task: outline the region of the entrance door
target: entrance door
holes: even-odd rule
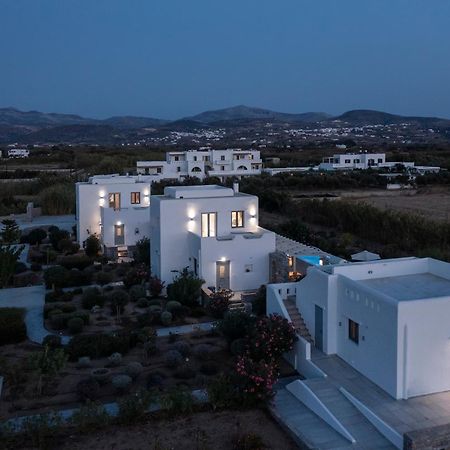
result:
[[[230,287],[230,261],[217,261],[216,264],[216,285],[217,289],[229,289]]]
[[[115,225],[114,228],[114,242],[116,246],[119,245],[124,245],[124,225],[122,224],[120,225]]]
[[[315,304],[315,347],[322,351],[323,349],[323,309]]]

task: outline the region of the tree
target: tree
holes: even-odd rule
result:
[[[75,209],[75,196],[74,185],[66,183],[62,183],[53,185],[46,188],[41,192],[40,197],[41,204],[43,213],[50,215],[60,215],[73,213]]]
[[[16,248],[8,245],[9,246],[0,246],[0,288],[5,288],[8,284],[12,276],[14,275],[17,261],[18,261],[20,255],[24,248],[24,246],[20,246]]]
[[[139,263],[142,263],[149,267],[150,263],[150,239],[147,237],[143,237],[143,238],[137,241],[136,244],[136,248],[134,256],[134,260]]]
[[[196,276],[191,270],[190,272],[186,266],[178,275],[175,279],[173,283],[169,284],[167,289],[168,293],[168,301],[177,301],[187,306],[193,306],[197,305],[201,294],[201,287],[205,281]]]
[[[49,239],[52,246],[55,250],[58,250],[58,245],[61,240],[65,239],[69,239],[70,235],[68,231],[57,228],[59,227],[54,226],[50,228],[49,229]]]
[[[14,244],[19,242],[21,234],[19,227],[14,219],[4,219],[2,222],[3,229],[0,232],[0,239],[3,244]]]
[[[30,358],[30,364],[33,369],[36,370],[39,376],[37,387],[38,394],[41,396],[44,382],[56,376],[65,365],[67,361],[68,357],[63,349],[52,349],[46,345],[43,351],[38,353],[33,354]]]
[[[101,250],[101,246],[100,241],[96,234],[92,234],[86,239],[85,243],[85,247],[84,247],[86,255],[90,257],[94,257],[98,256]]]
[[[44,229],[40,228],[36,228],[31,230],[27,237],[28,238],[28,242],[32,245],[40,245],[45,238],[47,237],[47,233]]]

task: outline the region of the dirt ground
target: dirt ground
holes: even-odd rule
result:
[[[205,412],[169,420],[152,421],[134,426],[124,427],[115,426],[82,436],[76,435],[67,438],[64,445],[57,447],[61,450],[175,450],[229,450],[233,448],[233,439],[240,435],[251,433],[261,437],[267,449],[284,450],[291,450],[299,448],[295,444],[273,420],[266,412],[259,410],[241,411]]]

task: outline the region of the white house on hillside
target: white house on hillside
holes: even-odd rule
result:
[[[25,148],[12,148],[7,150],[7,154],[8,158],[28,158],[30,154],[30,150],[29,150]]]
[[[261,174],[262,162],[259,151],[255,150],[227,149],[225,150],[217,150],[209,149],[205,150],[192,150],[176,152],[166,152],[166,161],[137,161],[137,174],[151,175],[156,182],[162,179],[169,179],[182,180],[187,177],[196,177],[200,179],[207,177],[218,177],[222,180],[227,177],[235,176],[238,177]]]
[[[416,396],[450,390],[450,264],[429,258],[400,258],[329,266],[316,265],[309,268],[306,277],[297,283],[292,283],[291,290],[296,292],[295,305],[302,317],[316,348],[328,355],[335,354],[398,400]]]
[[[187,267],[205,281],[206,287],[229,288],[235,291],[253,290],[269,281],[269,254],[275,250],[275,234],[258,226],[258,197],[238,192],[236,183],[234,189],[213,185],[176,187],[166,187],[162,196],[152,196],[151,207],[151,262],[152,272],[167,284],[171,283],[179,270]]]
[[[116,174],[110,175],[100,175],[91,177],[87,182],[76,183],[76,200],[77,232],[78,242],[82,245],[88,236],[92,234],[98,235],[107,255],[112,257],[127,256],[137,241],[144,237],[150,237],[150,196],[151,182],[147,176],[120,176]]]

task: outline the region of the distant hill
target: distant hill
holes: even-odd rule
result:
[[[403,116],[372,110],[351,110],[339,116],[329,119],[329,121],[341,121],[349,124],[353,126],[397,124],[403,123],[416,124],[423,127],[450,127],[450,120],[446,119],[431,117]]]
[[[101,121],[102,123],[116,127],[122,129],[135,129],[151,127],[159,127],[169,122],[166,120],[152,118],[132,116],[115,116]]]
[[[233,107],[216,110],[206,111],[196,115],[186,118],[187,119],[199,122],[208,123],[242,120],[269,120],[292,122],[314,122],[327,119],[331,116],[329,114],[312,112],[296,114],[277,112],[266,109],[244,106],[246,105],[239,105]]]

